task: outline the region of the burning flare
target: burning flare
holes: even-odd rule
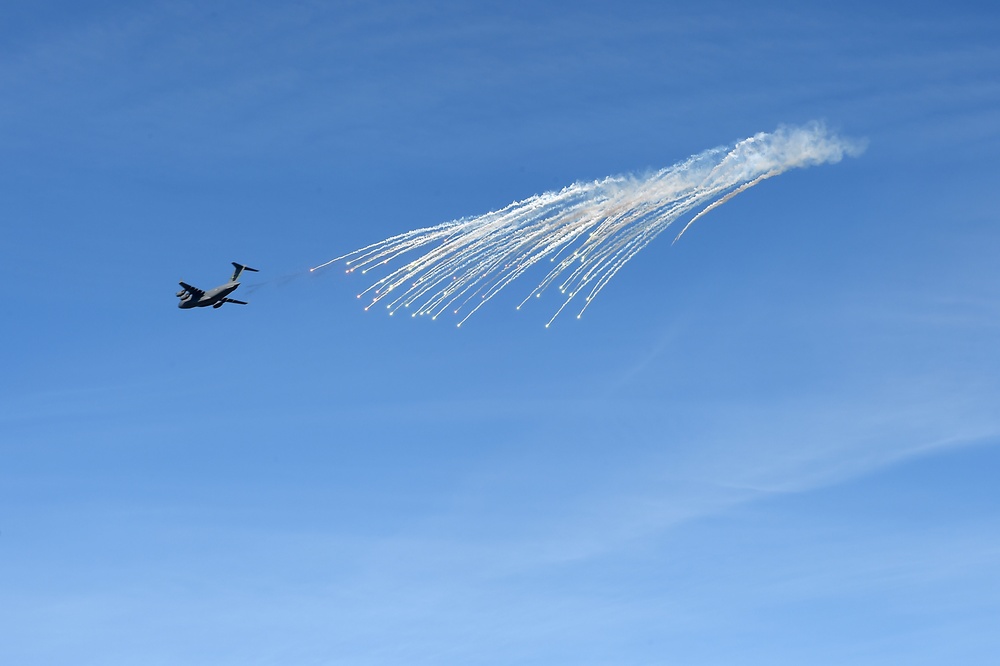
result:
[[[512,203],[498,211],[403,233],[326,262],[312,271],[345,259],[348,273],[360,269],[363,275],[417,249],[424,252],[379,279],[359,295],[371,294],[369,307],[383,301],[391,314],[402,308],[411,308],[412,314],[436,317],[447,310],[461,316],[459,326],[496,294],[544,258],[554,265],[521,304],[555,284],[566,298],[546,327],[575,299],[583,297],[577,318],[620,269],[674,222],[696,211],[675,238],[675,242],[703,215],[759,183],[791,169],[838,162],[846,155],[858,155],[865,149],[862,143],[842,139],[828,132],[822,124],[814,123],[801,127],[781,127],[773,133],[760,133],[730,146],[712,149],[646,176],[616,176],[597,181],[573,184],[557,192],[549,192]]]

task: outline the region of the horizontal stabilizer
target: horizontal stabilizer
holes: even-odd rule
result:
[[[238,280],[240,275],[244,270],[254,272],[259,272],[257,269],[242,265],[235,262],[231,262],[234,267],[234,273],[231,281],[234,282]]]

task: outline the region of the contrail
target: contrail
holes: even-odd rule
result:
[[[839,162],[845,155],[856,156],[864,150],[864,143],[838,138],[818,122],[799,127],[779,127],[774,133],[760,133],[732,145],[712,149],[646,176],[614,176],[592,182],[576,183],[556,192],[548,192],[512,203],[500,210],[396,235],[314,267],[314,271],[345,259],[348,273],[359,269],[365,274],[419,248],[423,253],[388,273],[357,296],[371,295],[367,309],[382,301],[391,315],[401,308],[410,309],[412,316],[428,315],[435,319],[447,310],[461,317],[458,327],[501,290],[545,258],[552,264],[548,273],[517,308],[555,284],[566,298],[545,327],[579,296],[578,319],[601,290],[626,263],[676,221],[697,210],[674,239],[675,243],[701,216],[761,182],[794,168]]]

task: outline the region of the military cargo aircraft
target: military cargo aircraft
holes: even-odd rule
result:
[[[180,299],[178,307],[184,309],[212,306],[214,308],[219,308],[226,303],[246,305],[244,301],[228,298],[228,296],[240,286],[238,279],[244,270],[258,273],[256,269],[232,262],[235,269],[231,280],[227,283],[206,291],[197,288],[182,281],[178,283],[183,289],[176,294]]]

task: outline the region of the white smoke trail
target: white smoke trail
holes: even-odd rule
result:
[[[555,283],[566,298],[546,327],[580,294],[584,297],[577,318],[619,270],[671,224],[700,207],[674,239],[675,243],[698,218],[751,187],[790,169],[838,162],[846,155],[858,155],[865,149],[862,143],[841,139],[816,122],[802,127],[781,127],[772,133],[761,133],[728,147],[715,148],[644,177],[617,176],[586,183],[575,183],[558,192],[549,192],[511,203],[501,210],[400,234],[344,255],[311,269],[316,270],[345,259],[349,273],[360,268],[362,274],[422,247],[425,252],[384,276],[357,296],[373,295],[366,309],[383,301],[391,314],[402,308],[412,308],[412,314],[436,317],[447,310],[463,314],[459,326],[502,289],[544,258],[555,264],[521,305]]]

